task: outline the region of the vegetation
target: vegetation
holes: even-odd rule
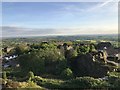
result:
[[[120,88],[120,67],[119,63],[120,61],[118,57],[109,57],[110,59],[106,58],[109,56],[106,54],[110,52],[117,54],[116,51],[117,49],[119,54],[120,47],[116,45],[118,44],[117,40],[117,37],[113,35],[112,37],[108,35],[104,36],[106,37],[100,36],[78,36],[58,37],[54,37],[48,38],[44,37],[41,39],[37,37],[33,38],[19,38],[3,39],[2,51],[1,52],[3,55],[2,67],[3,71],[2,76],[3,87],[8,88],[29,88],[50,89],[59,89],[68,88],[77,89],[81,88],[85,89],[89,88],[93,89],[94,87],[95,89],[102,88],[102,89],[109,88]],[[110,49],[110,51],[108,50],[106,49]]]
[[[70,79],[73,78],[73,73],[71,69],[67,68],[61,72],[61,74],[62,78],[66,79]]]
[[[4,70],[3,75],[3,77],[2,78],[6,80],[7,78],[6,72]]]

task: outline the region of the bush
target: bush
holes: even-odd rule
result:
[[[107,87],[108,83],[107,85],[107,82],[103,81],[104,80],[95,79],[91,77],[77,77],[77,78],[66,82],[67,88],[69,85],[69,88],[88,88],[86,89],[95,88],[103,88]]]
[[[3,79],[7,79],[7,76],[5,70],[3,73],[3,77],[2,75]]]
[[[61,73],[61,77],[65,79],[69,79],[73,78],[73,73],[71,69],[67,68]]]
[[[65,82],[64,81],[56,79],[49,79],[43,78],[39,76],[35,76],[34,80],[33,78],[32,80],[38,84],[36,85],[39,85],[46,88],[51,89],[55,89],[62,88],[61,84]]]
[[[29,79],[30,78],[34,78],[34,74],[31,70],[28,74]]]
[[[61,62],[60,60],[56,66],[56,72],[55,70],[56,73],[54,74],[59,75],[60,75],[63,70],[67,68],[67,60],[61,60]]]
[[[120,88],[120,73],[115,72],[111,72],[110,74],[109,72],[108,81],[108,82],[110,86],[110,88]]]
[[[6,83],[3,83],[6,86],[3,88],[4,89],[4,88],[9,88],[10,89],[11,88],[13,90],[15,89],[15,90],[25,89],[26,90],[26,87],[27,89],[30,90],[31,88],[38,88],[39,90],[44,89],[45,89],[39,86],[35,83],[33,81],[30,81],[30,82],[17,82],[17,81],[7,80],[5,81]],[[40,89],[41,88],[41,89]]]
[[[95,89],[102,88],[108,88],[108,83],[105,81],[99,79],[95,79],[91,77],[78,77],[74,79],[68,80],[66,80],[62,81],[64,80],[52,79],[46,79],[41,77],[37,77],[37,76],[32,80],[35,82],[39,85],[49,89],[61,89],[65,88],[76,89],[88,89],[97,88]]]
[[[31,81],[32,78],[33,80],[34,76],[34,74],[31,70],[28,74],[28,80],[29,78],[28,82]]]

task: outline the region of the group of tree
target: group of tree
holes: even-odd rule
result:
[[[60,76],[59,75],[67,77],[65,76],[68,76],[69,78],[68,70],[71,76],[69,77],[78,76],[86,76],[101,77],[106,75],[109,70],[109,67],[102,63],[96,62],[93,59],[93,55],[90,53],[95,52],[97,52],[97,45],[91,43],[89,44],[80,43],[66,42],[61,45],[57,44],[57,41],[56,43],[52,42],[53,43],[45,42],[41,42],[43,43],[35,44],[18,44],[15,48],[10,51],[11,54],[16,54],[20,56],[17,59],[17,60],[20,64],[21,70],[28,72],[31,71],[36,75],[40,75],[44,73],[52,74]]]

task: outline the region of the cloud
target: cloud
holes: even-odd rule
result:
[[[17,27],[3,26],[2,29],[2,36],[5,37],[18,36],[30,36],[43,35],[51,34],[56,33],[56,30],[54,29],[43,29],[29,28],[25,28]]]
[[[77,12],[87,12],[96,10],[101,8],[107,7],[111,9],[110,7],[112,7],[115,11],[115,7],[117,7],[118,2],[114,2],[114,0],[106,0],[108,1],[98,2],[92,2],[91,4],[93,3],[97,3],[93,5],[91,5],[89,4],[89,7],[86,7],[82,8],[78,5],[74,4],[68,5],[64,5],[66,6],[62,9],[65,11],[69,11],[68,12],[70,11]],[[86,4],[91,2],[78,2],[81,3],[86,3]],[[111,3],[113,4],[110,4]],[[102,9],[102,10],[103,10],[104,9]]]
[[[108,7],[107,10],[110,9],[112,12],[114,10],[115,12],[115,8],[117,11],[118,5],[117,7],[118,3],[119,2],[114,2],[114,0],[108,0],[106,1],[101,3],[96,5],[97,6],[93,6],[93,7],[88,9],[87,11],[93,11],[101,8],[103,9],[101,10],[106,10],[102,8],[105,8],[103,7]],[[112,6],[112,11],[111,9]]]
[[[62,5],[60,10],[54,12],[61,16],[67,17],[70,16],[68,17],[73,17],[77,15],[82,15],[92,13],[94,13],[94,15],[98,15],[98,13],[102,13],[105,12],[109,14],[116,14],[117,16],[118,8],[118,2],[114,2],[114,0],[106,0],[108,1],[96,2],[79,2],[75,4],[76,3],[68,4],[66,3]],[[83,6],[80,5],[84,4],[83,5]]]
[[[108,0],[104,2],[103,3],[98,5],[93,8],[93,9],[100,8],[104,7],[104,6],[113,1],[115,0]]]
[[[88,34],[117,34],[117,29],[113,28],[106,27],[102,28],[94,27],[88,27],[74,28],[64,28],[54,29],[56,28],[52,29],[45,29],[27,28],[15,27],[3,26],[2,29],[2,37],[17,37],[22,36],[20,37],[25,36],[39,36],[54,35],[73,35]]]
[[[10,26],[11,25],[7,24],[9,26],[3,26],[2,29],[2,35],[3,37],[20,36],[34,36],[51,35],[69,35],[86,34],[111,34],[116,33],[117,35],[117,26],[116,23],[118,22],[114,20],[118,20],[112,16],[112,15],[116,15],[117,17],[117,13],[112,13],[116,10],[117,12],[117,3],[113,2],[113,0],[106,0],[108,1],[96,3],[92,5],[90,3],[86,2],[83,2],[87,5],[83,7],[82,7],[78,4],[65,4],[64,6],[60,6],[61,8],[60,10],[56,11],[55,15],[58,15],[56,18],[60,18],[55,20],[58,22],[62,22],[60,23],[55,23],[53,26],[57,27],[57,25],[62,28],[23,28],[27,26],[27,25],[33,27],[33,26],[35,27],[34,24],[37,26],[34,21],[32,24],[28,23],[26,24],[24,23],[20,25],[19,26],[20,22],[17,24],[16,25],[14,24]],[[79,22],[78,22],[76,26],[76,22],[71,22],[71,25],[68,24],[69,22],[70,19],[74,21],[75,21],[75,17],[77,17],[76,15],[80,16],[79,17],[79,21],[82,17],[82,24]],[[46,27],[47,25],[47,24],[41,21],[39,21],[43,23],[38,25],[39,27],[42,26]],[[104,15],[108,16],[110,15],[105,15],[107,14],[112,14],[110,17],[110,19],[106,19],[107,17],[104,19],[103,20]],[[63,27],[62,24],[61,24],[65,19],[68,23],[66,23]],[[102,20],[98,19],[100,14],[103,16],[101,19]],[[51,27],[52,25],[52,21],[50,21],[49,26]],[[101,13],[101,12],[105,12],[106,13],[104,14]],[[111,24],[111,22],[113,18],[113,22]],[[65,25],[67,28],[63,28]],[[72,16],[76,16],[72,18],[71,18]],[[82,25],[85,26],[86,27],[82,27]],[[104,26],[109,26],[107,27],[102,27]],[[68,28],[69,27],[73,27],[74,28]],[[84,25],[84,20],[85,20],[85,24]],[[70,17],[70,18],[68,17],[69,15]],[[86,19],[87,17],[89,19]],[[78,27],[78,28],[76,27],[77,25]],[[96,16],[97,18],[94,17]],[[97,26],[99,27],[94,27]],[[82,3],[81,1],[80,3]],[[59,5],[61,5],[60,3]],[[60,15],[58,14],[62,14]],[[63,15],[63,19],[62,17]],[[84,17],[85,19],[83,19]],[[91,13],[93,14],[90,14]],[[92,16],[89,16],[90,15]],[[73,26],[72,25],[73,23]],[[89,27],[90,26],[92,27]]]

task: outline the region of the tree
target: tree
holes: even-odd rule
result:
[[[89,52],[96,51],[95,47],[92,43],[89,47],[90,47]]]
[[[30,54],[26,54],[19,57],[18,60],[20,64],[21,68],[27,72],[29,71],[33,71],[35,74],[39,74],[44,72],[45,67],[43,58],[40,58],[39,54],[36,52],[31,52]]]
[[[19,57],[18,60],[20,63],[21,68],[23,68],[25,70],[29,71],[33,71],[34,73],[39,75],[40,74],[45,72],[53,74],[56,74],[56,71],[57,73],[59,69],[61,72],[62,67],[64,69],[66,66],[66,62],[65,58],[63,54],[61,54],[59,49],[49,48],[45,49],[39,49],[41,50],[31,52],[30,54],[26,54]]]
[[[58,47],[53,43],[41,43],[40,46],[41,49],[54,49]]]
[[[10,54],[8,55],[12,55],[16,54],[16,52],[15,48],[11,49],[8,53]]]
[[[29,51],[30,47],[28,47],[28,46],[24,44],[19,44],[21,45],[17,45],[15,48],[15,50],[16,54],[20,55],[21,54],[27,53]]]
[[[82,46],[79,46],[78,51],[79,54],[85,54],[89,52],[89,46],[84,46],[86,45]]]
[[[72,49],[68,50],[66,52],[66,58],[69,59],[77,56],[77,54],[78,54],[76,50]]]

